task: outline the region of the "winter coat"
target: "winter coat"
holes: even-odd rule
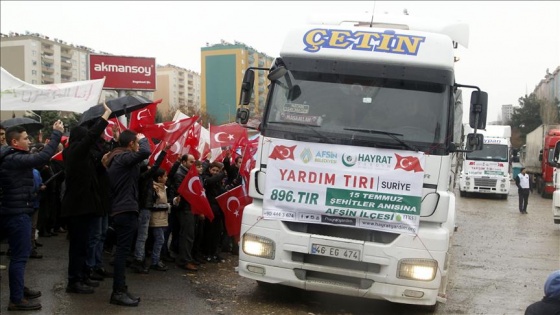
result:
[[[135,152],[123,147],[115,148],[110,154],[107,159],[108,172],[110,184],[111,204],[111,216],[125,212],[134,212],[138,213],[139,209],[139,192],[138,188],[140,173],[140,163],[150,156],[150,147],[147,138],[139,140],[139,151]]]
[[[173,183],[172,190],[174,191],[175,195],[176,196],[180,196],[180,201],[178,205],[177,204],[177,209],[180,211],[191,211],[191,207],[190,203],[183,198],[178,192],[178,189],[189,170],[187,169],[181,164],[174,175],[173,179]]]
[[[105,153],[100,142],[102,133],[108,124],[106,120],[99,118],[89,130],[84,127],[76,127],[72,129],[68,146],[62,152],[65,169],[65,190],[62,197],[61,208],[61,216],[66,217],[89,215],[102,216],[108,213],[109,209],[109,185],[107,172],[100,160]]]
[[[170,207],[167,201],[166,187],[165,184],[154,182],[152,182],[152,186],[155,199],[150,210],[151,210],[151,214],[149,226],[152,227],[164,227],[168,226],[168,211]]]
[[[1,147],[0,152],[0,188],[1,192],[0,216],[4,216],[22,214],[33,214],[34,189],[33,168],[46,164],[54,154],[61,139],[62,133],[57,130],[53,130],[49,143],[39,153],[31,154],[27,151],[23,151],[7,145]]]

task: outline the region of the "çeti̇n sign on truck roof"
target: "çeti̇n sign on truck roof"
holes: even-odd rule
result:
[[[485,130],[479,131],[484,137],[482,150],[477,151],[467,152],[463,160],[460,176],[459,186],[460,194],[463,197],[470,193],[476,193],[493,194],[498,196],[503,199],[507,199],[510,187],[510,169],[511,127],[506,125],[488,125]],[[468,124],[464,124],[464,136],[473,132]]]
[[[433,306],[439,301],[444,302],[449,262],[449,250],[455,225],[455,197],[450,188],[452,155],[460,151],[455,143],[460,139],[462,116],[461,87],[475,88],[471,95],[470,122],[476,133],[468,140],[480,150],[483,138],[475,131],[486,126],[487,94],[477,87],[457,84],[454,75],[454,46],[468,44],[468,26],[459,22],[437,26],[403,17],[399,20],[357,22],[350,26],[317,24],[294,29],[288,33],[280,54],[270,69],[251,67],[246,70],[239,101],[244,106],[250,102],[255,76],[254,70],[269,71],[270,89],[263,115],[255,168],[250,173],[249,194],[254,200],[243,211],[239,259],[239,274],[259,282],[287,285],[305,289],[402,303]],[[250,115],[249,108],[240,107],[237,116],[238,123],[246,124]]]

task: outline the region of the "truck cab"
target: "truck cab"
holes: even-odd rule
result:
[[[456,143],[460,137],[463,107],[460,88],[473,88],[468,119],[475,132],[468,138],[474,149],[482,149],[482,137],[476,131],[486,126],[487,94],[477,87],[456,83],[454,72],[454,47],[468,42],[468,29],[463,22],[436,26],[409,18],[387,20],[352,21],[351,25],[336,24],[316,24],[296,28],[288,33],[279,57],[275,60],[268,77],[271,82],[262,123],[255,168],[251,172],[248,191],[253,200],[243,211],[239,260],[239,274],[262,283],[280,284],[310,290],[411,304],[432,306],[445,301],[451,239],[455,228],[455,197],[450,185],[452,156],[460,150]],[[250,67],[245,74],[240,97],[242,106],[249,103],[254,77]],[[237,122],[246,123],[249,116],[248,108],[239,108]]]

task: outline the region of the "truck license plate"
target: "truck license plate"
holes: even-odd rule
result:
[[[351,260],[360,261],[360,250],[355,250],[329,246],[317,244],[312,244],[311,250],[311,254],[326,256],[338,258]]]

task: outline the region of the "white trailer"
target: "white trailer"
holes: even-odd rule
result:
[[[510,187],[511,176],[510,171],[511,131],[511,127],[507,125],[488,125],[485,130],[478,131],[484,136],[484,144],[482,150],[469,152],[466,153],[462,163],[462,169],[460,174],[459,187],[461,198],[470,193],[494,194],[503,199],[507,199]],[[465,135],[474,132],[466,123],[463,130]]]

